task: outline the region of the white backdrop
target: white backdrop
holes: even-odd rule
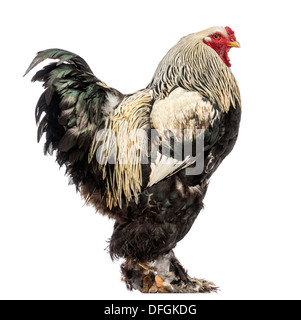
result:
[[[300,177],[300,52],[301,48],[298,1],[202,1],[198,0],[106,1],[16,1],[0,2],[1,52],[1,112],[1,159],[0,268],[0,299],[229,299],[300,299],[301,269],[300,244],[301,240]],[[53,156],[43,157],[43,146],[36,143],[36,129],[34,119],[34,108],[42,89],[40,84],[30,84],[30,77],[21,78],[37,51],[57,47],[78,53],[87,61],[96,75],[108,84],[125,93],[133,92],[147,86],[160,59],[183,36],[215,25],[230,26],[236,34],[242,49],[232,49],[230,53],[232,68],[240,86],[243,106],[243,115],[239,140],[234,150],[214,175],[205,201],[206,207],[201,213],[189,234],[178,245],[175,252],[191,275],[214,281],[222,289],[218,294],[202,295],[143,295],[137,292],[128,292],[120,279],[119,262],[112,262],[105,249],[112,230],[113,222],[98,214],[90,207],[86,207],[64,175],[64,169],[59,170]]]

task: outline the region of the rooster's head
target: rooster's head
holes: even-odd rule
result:
[[[212,27],[212,28],[202,31],[203,39],[204,43],[210,47],[217,52],[217,53],[226,65],[229,67],[231,66],[230,60],[228,54],[230,48],[235,47],[240,47],[240,43],[236,41],[236,38],[233,30],[229,27]]]

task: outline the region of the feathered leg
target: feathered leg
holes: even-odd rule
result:
[[[197,279],[189,277],[186,270],[185,270],[172,251],[169,252],[169,253],[160,257],[154,261],[145,264],[132,261],[126,261],[121,267],[124,281],[126,282],[127,286],[130,290],[135,289],[139,290],[144,293],[154,293],[158,292],[163,293],[204,293],[215,292],[218,288],[212,283],[202,279]]]

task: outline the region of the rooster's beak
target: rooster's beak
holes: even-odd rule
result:
[[[230,41],[232,42],[228,42],[227,45],[229,47],[235,47],[240,48],[240,43],[237,41]]]

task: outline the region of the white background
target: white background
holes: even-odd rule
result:
[[[298,1],[195,1],[191,0],[113,1],[10,1],[0,2],[1,58],[0,85],[1,91],[0,110],[1,150],[0,279],[0,299],[229,299],[300,299],[301,271],[300,245],[301,241],[300,177],[300,90],[300,31]],[[218,294],[202,295],[143,295],[138,292],[128,292],[120,279],[119,262],[113,263],[105,250],[112,231],[113,222],[95,212],[93,208],[83,206],[83,202],[55,162],[54,157],[43,157],[42,144],[37,145],[34,108],[42,89],[40,84],[30,84],[30,77],[21,78],[37,51],[57,47],[78,53],[87,61],[96,75],[108,84],[127,94],[147,86],[161,58],[182,36],[216,25],[230,26],[236,33],[242,49],[232,49],[230,53],[232,68],[240,86],[243,106],[243,115],[239,140],[234,150],[213,177],[205,202],[206,208],[199,216],[190,233],[177,245],[176,254],[192,276],[202,277],[215,282],[222,289]]]

